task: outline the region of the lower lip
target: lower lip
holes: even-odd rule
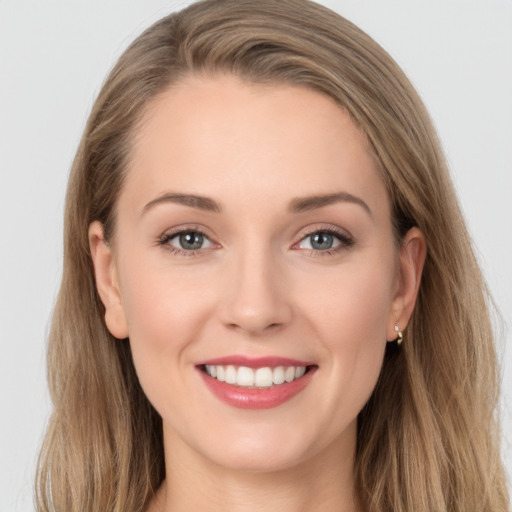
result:
[[[302,377],[289,383],[285,383],[266,388],[246,388],[219,381],[200,370],[198,370],[205,383],[211,392],[218,398],[225,403],[236,408],[257,410],[258,409],[268,409],[276,407],[288,401],[298,394],[309,384],[317,367],[309,369],[307,373]]]

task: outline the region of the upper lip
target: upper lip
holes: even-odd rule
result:
[[[230,355],[206,360],[198,362],[196,366],[211,365],[221,365],[225,366],[229,365],[241,367],[240,366],[252,368],[288,366],[292,366],[296,367],[301,366],[310,366],[314,364],[310,362],[301,360],[276,356],[251,357],[240,355]]]

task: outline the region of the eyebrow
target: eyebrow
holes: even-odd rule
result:
[[[147,211],[160,204],[171,203],[179,204],[202,210],[219,213],[221,210],[220,206],[214,200],[207,197],[189,194],[175,193],[165,193],[146,204],[142,210],[141,215],[144,215]]]
[[[355,204],[361,206],[372,218],[372,213],[367,203],[358,197],[346,192],[340,192],[331,194],[318,195],[296,198],[291,201],[289,206],[289,210],[294,213],[299,213],[313,210],[341,202],[346,202]],[[180,204],[198,209],[217,213],[221,212],[221,208],[219,204],[212,199],[207,197],[190,194],[176,193],[165,193],[146,204],[143,209],[141,215],[143,215],[149,210],[157,205],[168,203]]]
[[[291,212],[298,213],[317,209],[341,202],[346,202],[355,204],[361,206],[372,218],[373,216],[371,210],[365,201],[358,197],[346,192],[339,192],[337,193],[321,195],[316,195],[300,198],[296,198],[291,201],[289,208]]]

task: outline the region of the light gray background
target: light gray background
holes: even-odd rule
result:
[[[61,272],[62,209],[68,170],[88,113],[104,77],[118,55],[140,31],[161,16],[188,3],[156,0],[104,1],[0,0],[0,512],[32,511],[32,481],[37,454],[50,408],[45,381],[45,338]],[[389,51],[410,76],[428,106],[443,141],[453,175],[484,271],[504,319],[503,341],[508,342],[503,357],[505,460],[512,475],[512,336],[512,0],[394,0],[324,0],[325,4],[357,23]]]

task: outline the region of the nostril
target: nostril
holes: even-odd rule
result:
[[[284,324],[280,322],[273,322],[266,325],[262,322],[257,322],[244,320],[239,323],[233,322],[226,324],[229,329],[240,332],[245,332],[252,335],[260,335],[276,331],[282,328]]]

